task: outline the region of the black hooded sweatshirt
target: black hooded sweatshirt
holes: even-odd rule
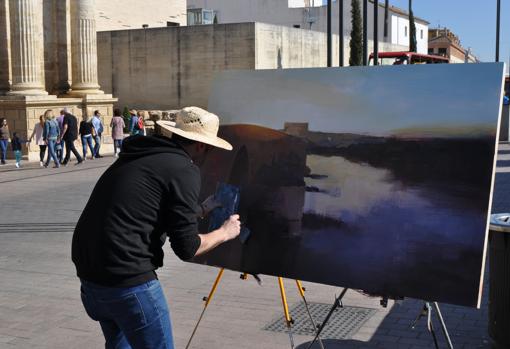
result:
[[[198,198],[200,190],[200,171],[182,147],[165,137],[132,136],[126,139],[119,159],[100,177],[78,222],[74,232],[72,244],[72,259],[76,267],[79,278],[108,287],[130,287],[156,278],[155,270],[163,265],[163,245],[168,235],[173,250],[180,259],[187,260],[194,256],[200,245],[197,223]]]

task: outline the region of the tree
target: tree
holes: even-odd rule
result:
[[[352,26],[350,42],[350,51],[349,66],[361,66],[363,61],[362,60],[363,51],[362,34],[362,22],[360,8],[359,0],[351,0],[351,20]]]
[[[409,28],[410,26],[409,35],[410,40],[409,44],[410,50],[412,52],[417,52],[416,28],[415,24],[414,15],[412,9],[412,0],[409,0]]]

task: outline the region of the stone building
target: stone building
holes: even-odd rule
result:
[[[30,135],[41,114],[48,109],[52,109],[57,116],[60,109],[66,107],[79,118],[85,113],[91,115],[97,108],[105,117],[103,122],[108,125],[112,115],[112,106],[117,100],[110,95],[103,92],[98,83],[96,23],[95,14],[96,8],[93,0],[0,0],[0,117],[6,117],[11,132],[18,132],[23,138]],[[106,127],[105,142],[112,143]],[[29,154],[29,158],[37,158],[37,151]]]
[[[428,53],[431,54],[443,56],[449,59],[451,63],[475,63],[479,62],[478,58],[474,56],[470,49],[465,49],[461,44],[459,37],[447,28],[437,28],[435,29],[429,29],[429,44]]]

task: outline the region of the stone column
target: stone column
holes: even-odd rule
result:
[[[83,96],[91,94],[103,94],[98,83],[97,54],[97,48],[95,10],[95,0],[71,0],[71,40],[72,62],[72,84],[69,94],[73,96]]]
[[[43,5],[42,0],[9,0],[11,43],[12,85],[8,94],[15,95],[47,95],[44,85],[44,77],[43,62],[44,58],[43,35]]]
[[[0,0],[0,95],[4,94],[10,90],[10,70],[11,72],[10,63],[10,40],[9,19],[8,0]]]

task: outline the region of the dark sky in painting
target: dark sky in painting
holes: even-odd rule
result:
[[[501,95],[501,86],[503,71],[503,63],[485,63],[481,64],[454,64],[368,67],[296,69],[261,71],[231,71],[220,74],[214,81],[209,102],[209,110],[218,114],[223,123],[252,123],[281,130],[284,122],[309,122],[309,130],[339,133],[351,133],[381,135],[444,136],[448,137],[487,134],[495,134]]]

